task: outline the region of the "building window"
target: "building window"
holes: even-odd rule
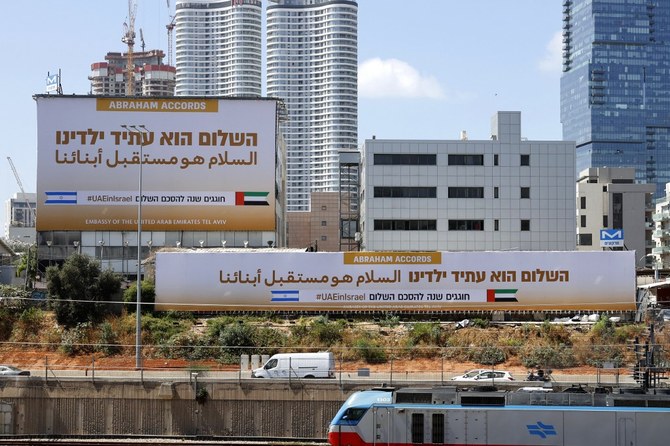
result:
[[[623,193],[612,193],[612,208],[613,220],[612,229],[623,229]]]
[[[582,246],[592,246],[592,234],[588,233],[586,234],[578,234],[577,245]]]
[[[436,165],[436,154],[374,154],[374,164],[377,165]]]
[[[530,187],[521,187],[520,192],[520,198],[523,199],[530,199]]]
[[[523,231],[530,231],[530,220],[524,219],[522,220],[521,221],[520,230]]]
[[[448,157],[448,165],[460,165],[458,166],[467,165],[475,165],[484,166],[484,155],[462,154],[449,154]]]
[[[377,198],[436,198],[436,187],[390,187],[374,186],[374,197]]]
[[[607,228],[608,226],[608,217],[607,215],[603,215],[603,228]]]
[[[484,220],[448,220],[448,230],[453,231],[484,231]]]
[[[498,166],[499,164],[499,156],[498,154],[494,154],[494,166]]]
[[[326,211],[327,210],[327,206],[326,205],[322,205],[321,208],[322,211]]]
[[[581,215],[580,218],[580,226],[583,228],[587,227],[586,226],[586,215]]]
[[[530,166],[530,155],[526,154],[521,154],[520,159],[520,165],[523,166]]]
[[[436,231],[436,220],[378,220],[374,220],[374,230],[379,231],[383,230],[400,231]]]
[[[448,198],[484,198],[484,187],[448,187]]]
[[[499,187],[494,187],[494,198],[499,198]]]
[[[322,237],[321,235],[321,240],[323,241],[327,241],[327,236],[323,235]]]
[[[494,221],[494,231],[499,231],[499,221],[500,220],[496,219]]]
[[[586,209],[586,198],[587,197],[584,196],[580,197],[580,209]]]
[[[327,221],[321,221],[321,226],[327,226]]]

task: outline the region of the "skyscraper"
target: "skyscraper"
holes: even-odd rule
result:
[[[656,197],[663,196],[665,182],[670,182],[670,2],[663,0],[563,0],[563,72],[561,83],[561,116],[564,140],[575,140],[577,149],[576,167],[578,172],[591,167],[636,167],[635,181],[656,183]]]
[[[175,27],[176,59],[177,78],[176,83],[176,96],[261,96],[262,33],[261,28],[261,18],[262,8],[260,0],[178,0],[176,4]]]
[[[310,192],[337,191],[339,179],[339,150],[357,149],[357,2],[349,0],[269,0],[267,8],[267,95],[284,100],[289,118],[283,129],[287,146],[287,208],[288,212],[310,210]]]

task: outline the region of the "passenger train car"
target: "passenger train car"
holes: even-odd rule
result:
[[[585,400],[599,401],[605,406],[537,405],[539,399],[544,399],[546,395],[526,395],[528,404],[505,405],[506,398],[495,392],[487,396],[482,392],[459,396],[457,391],[431,390],[406,392],[381,389],[357,392],[350,396],[338,412],[329,427],[328,439],[331,446],[396,446],[426,444],[445,445],[496,445],[500,446],[525,445],[598,446],[602,445],[639,446],[667,445],[670,437],[670,407],[646,407],[612,406],[608,404],[632,404],[630,400],[617,402],[599,395],[586,395]],[[667,400],[641,403],[646,406],[669,405]],[[558,400],[569,401],[569,395],[557,394]]]

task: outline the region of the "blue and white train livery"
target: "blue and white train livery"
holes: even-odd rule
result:
[[[670,444],[670,407],[661,407],[536,405],[538,401],[524,405],[505,405],[505,398],[496,393],[489,396],[472,394],[465,398],[457,392],[418,392],[414,390],[403,394],[399,391],[372,390],[357,392],[350,396],[335,416],[329,428],[328,440],[331,446],[404,446],[424,444],[457,446],[466,445],[487,445],[508,446],[517,445],[596,446],[605,445],[628,446],[650,446]],[[646,406],[659,403],[641,403]],[[632,404],[624,401],[615,404]],[[605,404],[613,404],[611,399]]]

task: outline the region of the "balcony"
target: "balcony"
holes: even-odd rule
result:
[[[652,216],[652,220],[655,222],[662,222],[670,220],[670,212],[663,212],[661,213],[657,213]]]
[[[663,246],[661,247],[656,247],[652,249],[652,254],[655,255],[661,255],[670,253],[670,247],[668,246]]]
[[[666,230],[656,229],[658,230],[653,231],[652,236],[653,238],[658,239],[662,239],[670,237],[670,231]]]

